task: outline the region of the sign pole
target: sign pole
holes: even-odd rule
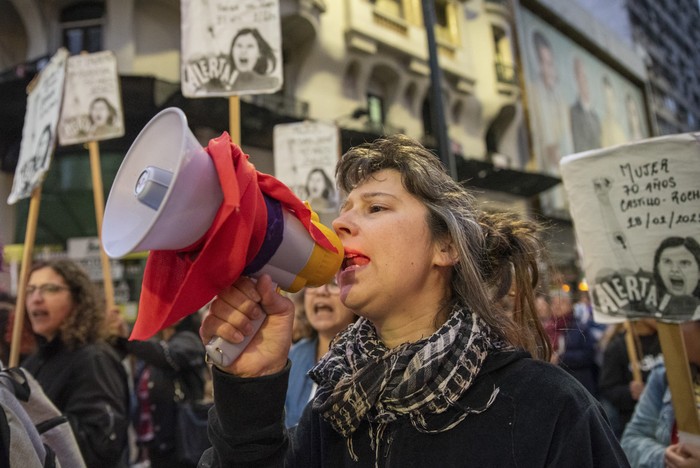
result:
[[[104,193],[100,161],[99,146],[96,140],[88,143],[89,150],[95,212],[98,238],[100,239],[100,255],[102,268],[103,282],[107,311],[111,310],[115,307],[114,298],[114,288],[111,274],[110,261],[102,245],[102,223],[104,215]]]
[[[624,327],[626,331],[625,336],[625,340],[629,359],[633,376],[633,380],[640,383],[643,382],[637,353],[636,340],[635,341],[636,335],[634,328],[629,320],[624,321]]]
[[[9,362],[9,367],[15,367],[19,365],[19,358],[21,342],[21,336],[24,323],[26,304],[26,289],[33,256],[33,250],[35,242],[41,197],[41,184],[33,190],[30,200],[28,217],[25,235],[25,239],[20,270],[17,299],[16,303]]]
[[[229,115],[230,135],[233,142],[237,145],[241,146],[240,121],[240,99],[238,95],[229,96]]]
[[[680,431],[700,435],[700,424],[695,400],[695,396],[688,358],[685,351],[684,338],[680,329],[680,325],[658,322],[657,328],[665,363],[667,378],[672,397],[672,403],[679,432]]]

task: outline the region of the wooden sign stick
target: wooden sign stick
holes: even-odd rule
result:
[[[32,266],[33,250],[35,242],[41,197],[41,184],[33,190],[30,201],[20,272],[12,335],[11,347],[9,361],[9,367],[15,367],[19,365],[21,338],[24,323],[26,306],[26,287],[28,282],[29,272]]]
[[[234,95],[229,97],[229,117],[230,135],[233,142],[237,145],[241,146],[240,118],[240,100],[238,96]]]
[[[679,325],[657,322],[657,328],[664,359],[668,383],[671,391],[672,403],[676,419],[678,430],[693,434],[700,435],[700,426],[693,385],[689,364],[684,344],[684,339]]]
[[[115,307],[114,296],[114,288],[111,273],[110,261],[102,245],[101,236],[104,213],[104,195],[101,168],[99,150],[99,145],[95,140],[88,143],[89,149],[94,201],[97,230],[97,234],[100,241],[100,253],[103,277],[104,292],[105,296],[107,311],[111,310]]]
[[[636,333],[630,321],[626,319],[624,326],[626,331],[625,336],[625,340],[629,359],[633,376],[633,380],[636,382],[643,382],[636,345]]]

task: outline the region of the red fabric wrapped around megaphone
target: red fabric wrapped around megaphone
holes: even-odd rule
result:
[[[225,132],[219,137],[211,140],[206,150],[214,162],[223,194],[223,201],[208,232],[191,247],[181,250],[154,250],[149,253],[144,274],[137,319],[129,339],[145,340],[188,315],[196,312],[220,292],[235,282],[241,275],[245,267],[256,255],[262,246],[267,227],[267,211],[264,195],[279,201],[282,206],[298,218],[318,245],[332,252],[339,251],[311,220],[312,212],[288,187],[274,177],[257,171],[247,155],[231,141],[229,134]]]

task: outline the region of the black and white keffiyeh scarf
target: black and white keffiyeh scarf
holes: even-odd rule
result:
[[[489,352],[510,347],[482,320],[468,310],[456,308],[442,327],[429,337],[389,349],[380,340],[372,323],[363,318],[337,336],[329,351],[308,374],[319,385],[313,405],[338,433],[349,439],[364,419],[376,424],[377,432],[370,435],[377,447],[384,426],[402,416],[408,416],[413,426],[420,432],[443,432],[455,426],[469,414],[482,412],[492,404],[499,390],[495,388],[485,406],[478,408],[461,408],[459,416],[441,427],[430,428],[425,416],[443,412],[456,403],[473,382]]]

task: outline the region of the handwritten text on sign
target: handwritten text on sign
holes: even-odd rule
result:
[[[597,319],[604,322],[628,318],[654,317],[674,323],[700,317],[700,144],[696,133],[645,140],[622,146],[572,155],[562,160],[562,176],[569,198],[577,236],[582,247],[584,268],[588,281],[593,283],[592,298]]]

